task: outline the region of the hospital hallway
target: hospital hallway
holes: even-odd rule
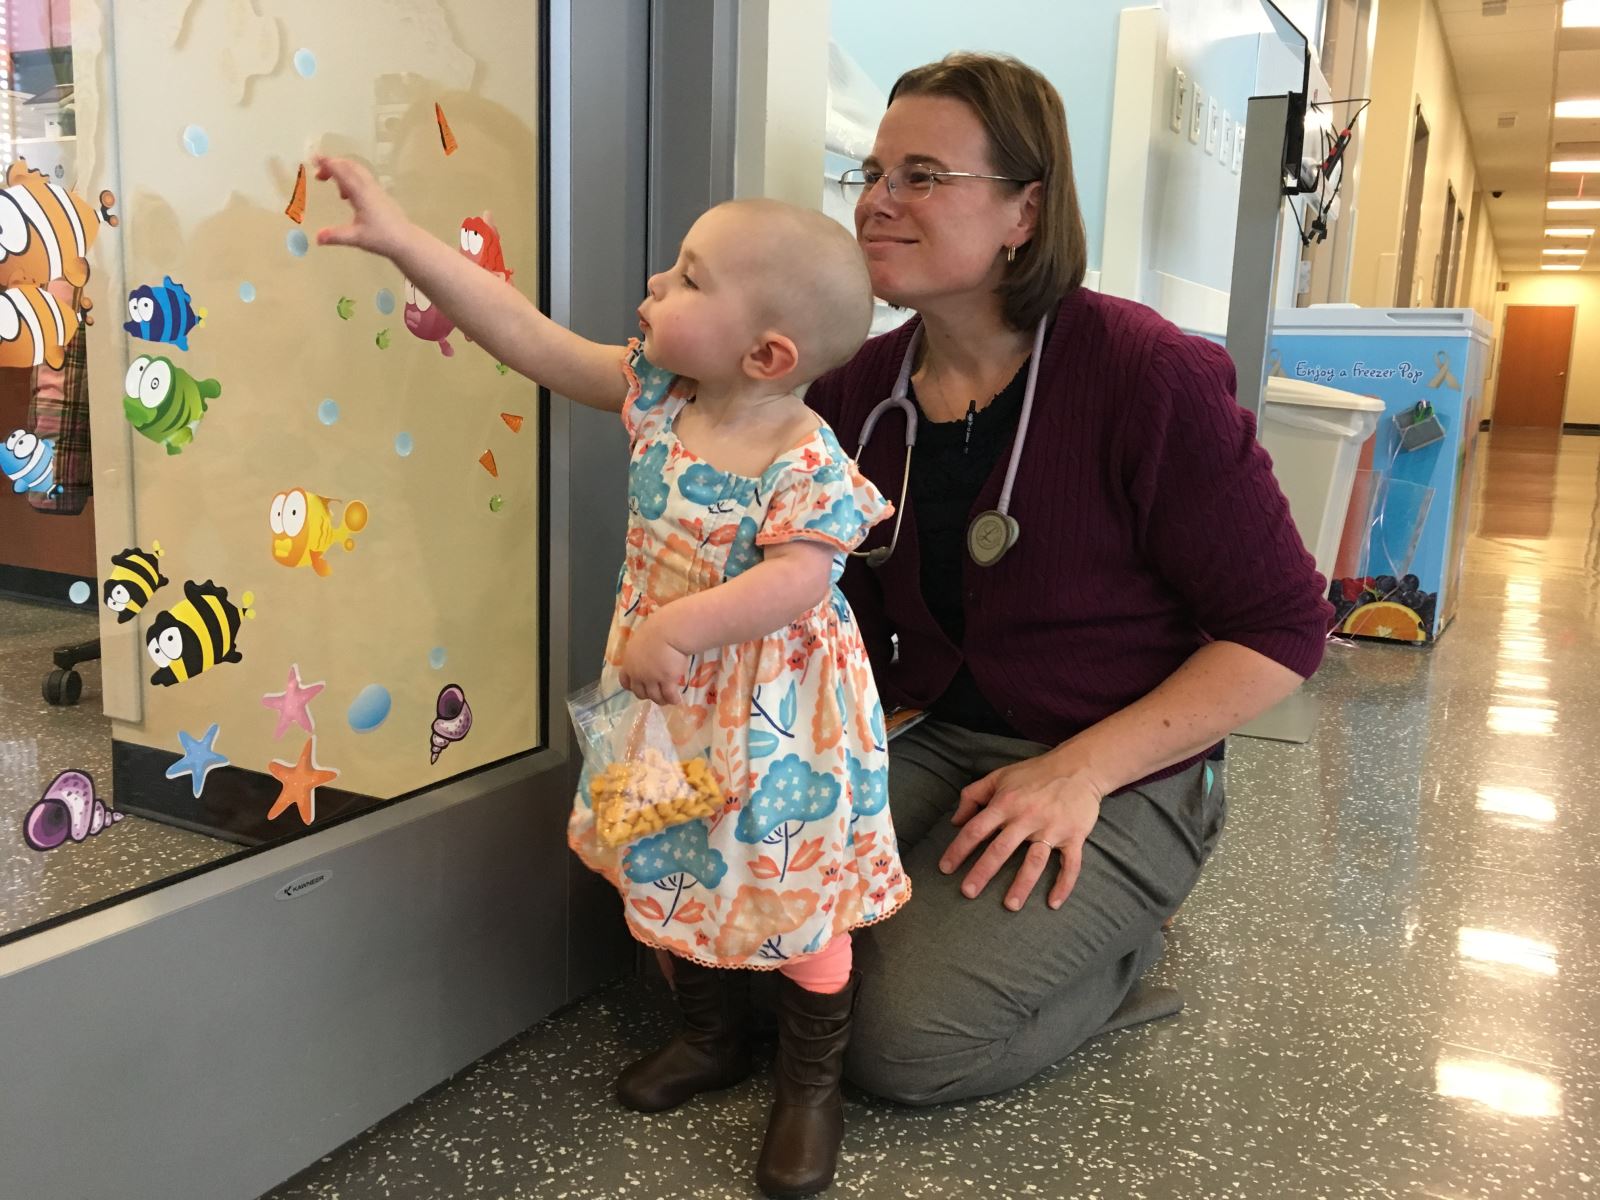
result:
[[[1307,1197],[1572,1198],[1600,1195],[1600,811],[1600,703],[1600,438],[1510,429],[1483,435],[1459,616],[1432,648],[1335,643],[1309,690],[1320,709],[1314,740],[1301,746],[1235,737],[1228,752],[1229,828],[1198,888],[1179,913],[1153,980],[1179,988],[1188,1005],[1178,1018],[1106,1036],[1025,1087],[977,1102],[929,1110],[903,1110],[848,1092],[844,1152],[832,1195],[868,1197]],[[768,1074],[665,1115],[642,1117],[618,1107],[609,1088],[619,1068],[668,1034],[671,1014],[662,989],[620,984],[552,1016],[274,1191],[271,1199],[383,1197],[749,1197],[770,1095]]]

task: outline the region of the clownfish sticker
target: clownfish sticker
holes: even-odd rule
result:
[[[132,546],[111,558],[112,569],[103,585],[103,597],[106,607],[116,614],[119,624],[133,619],[150,601],[155,592],[170,582],[159,570],[159,559],[164,554],[159,541],[153,542],[150,552]]]
[[[221,663],[237,663],[243,661],[237,643],[242,617],[253,617],[253,593],[245,592],[240,607],[229,601],[227,591],[208,580],[202,585],[187,580],[184,585],[185,599],[157,616],[150,626],[146,639],[147,650],[157,669],[150,679],[153,685],[171,686],[193,678]]]
[[[340,544],[347,553],[355,548],[354,535],[365,528],[369,515],[368,507],[360,501],[345,502],[314,494],[302,489],[294,489],[274,496],[270,506],[269,523],[273,535],[271,546],[273,558],[282,565],[291,568],[309,566],[321,577],[329,576],[333,568],[323,557],[333,545]],[[333,514],[334,505],[343,505],[342,520],[336,524]]]
[[[0,367],[31,368],[43,365],[59,371],[65,362],[65,348],[80,328],[78,314],[69,306],[65,306],[47,290],[29,284],[5,288],[0,294]]]
[[[42,286],[57,278],[81,288],[89,279],[90,270],[87,255],[101,224],[115,226],[119,220],[109,211],[116,201],[111,191],[100,191],[98,211],[77,195],[51,182],[43,173],[28,167],[24,159],[18,159],[6,173],[7,186],[0,192],[0,287],[27,284]]]

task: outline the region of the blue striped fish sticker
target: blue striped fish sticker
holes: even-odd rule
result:
[[[161,286],[142,285],[129,293],[128,308],[130,320],[124,324],[125,332],[144,340],[173,345],[184,351],[188,350],[188,335],[201,321],[184,286],[165,275]]]
[[[55,443],[49,439],[41,439],[23,429],[17,429],[8,436],[0,447],[0,474],[9,482],[16,493],[32,492],[49,495],[56,491],[54,476]]]

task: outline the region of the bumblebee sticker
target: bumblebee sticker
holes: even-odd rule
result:
[[[112,568],[102,587],[105,606],[117,614],[118,623],[124,623],[133,619],[151,600],[153,593],[170,582],[159,570],[159,560],[164,553],[158,540],[148,552],[132,546],[111,558]]]
[[[245,592],[240,607],[230,602],[226,591],[209,580],[202,585],[187,580],[184,585],[185,600],[159,615],[152,623],[146,637],[147,649],[157,668],[150,681],[156,686],[171,686],[193,678],[221,663],[237,663],[243,660],[237,644],[242,616],[253,616],[253,594]]]

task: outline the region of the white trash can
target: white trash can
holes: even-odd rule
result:
[[[1373,434],[1385,408],[1384,401],[1305,381],[1273,376],[1267,385],[1259,438],[1272,459],[1277,480],[1287,499],[1298,531],[1324,579],[1330,578],[1338,553],[1362,446]]]

